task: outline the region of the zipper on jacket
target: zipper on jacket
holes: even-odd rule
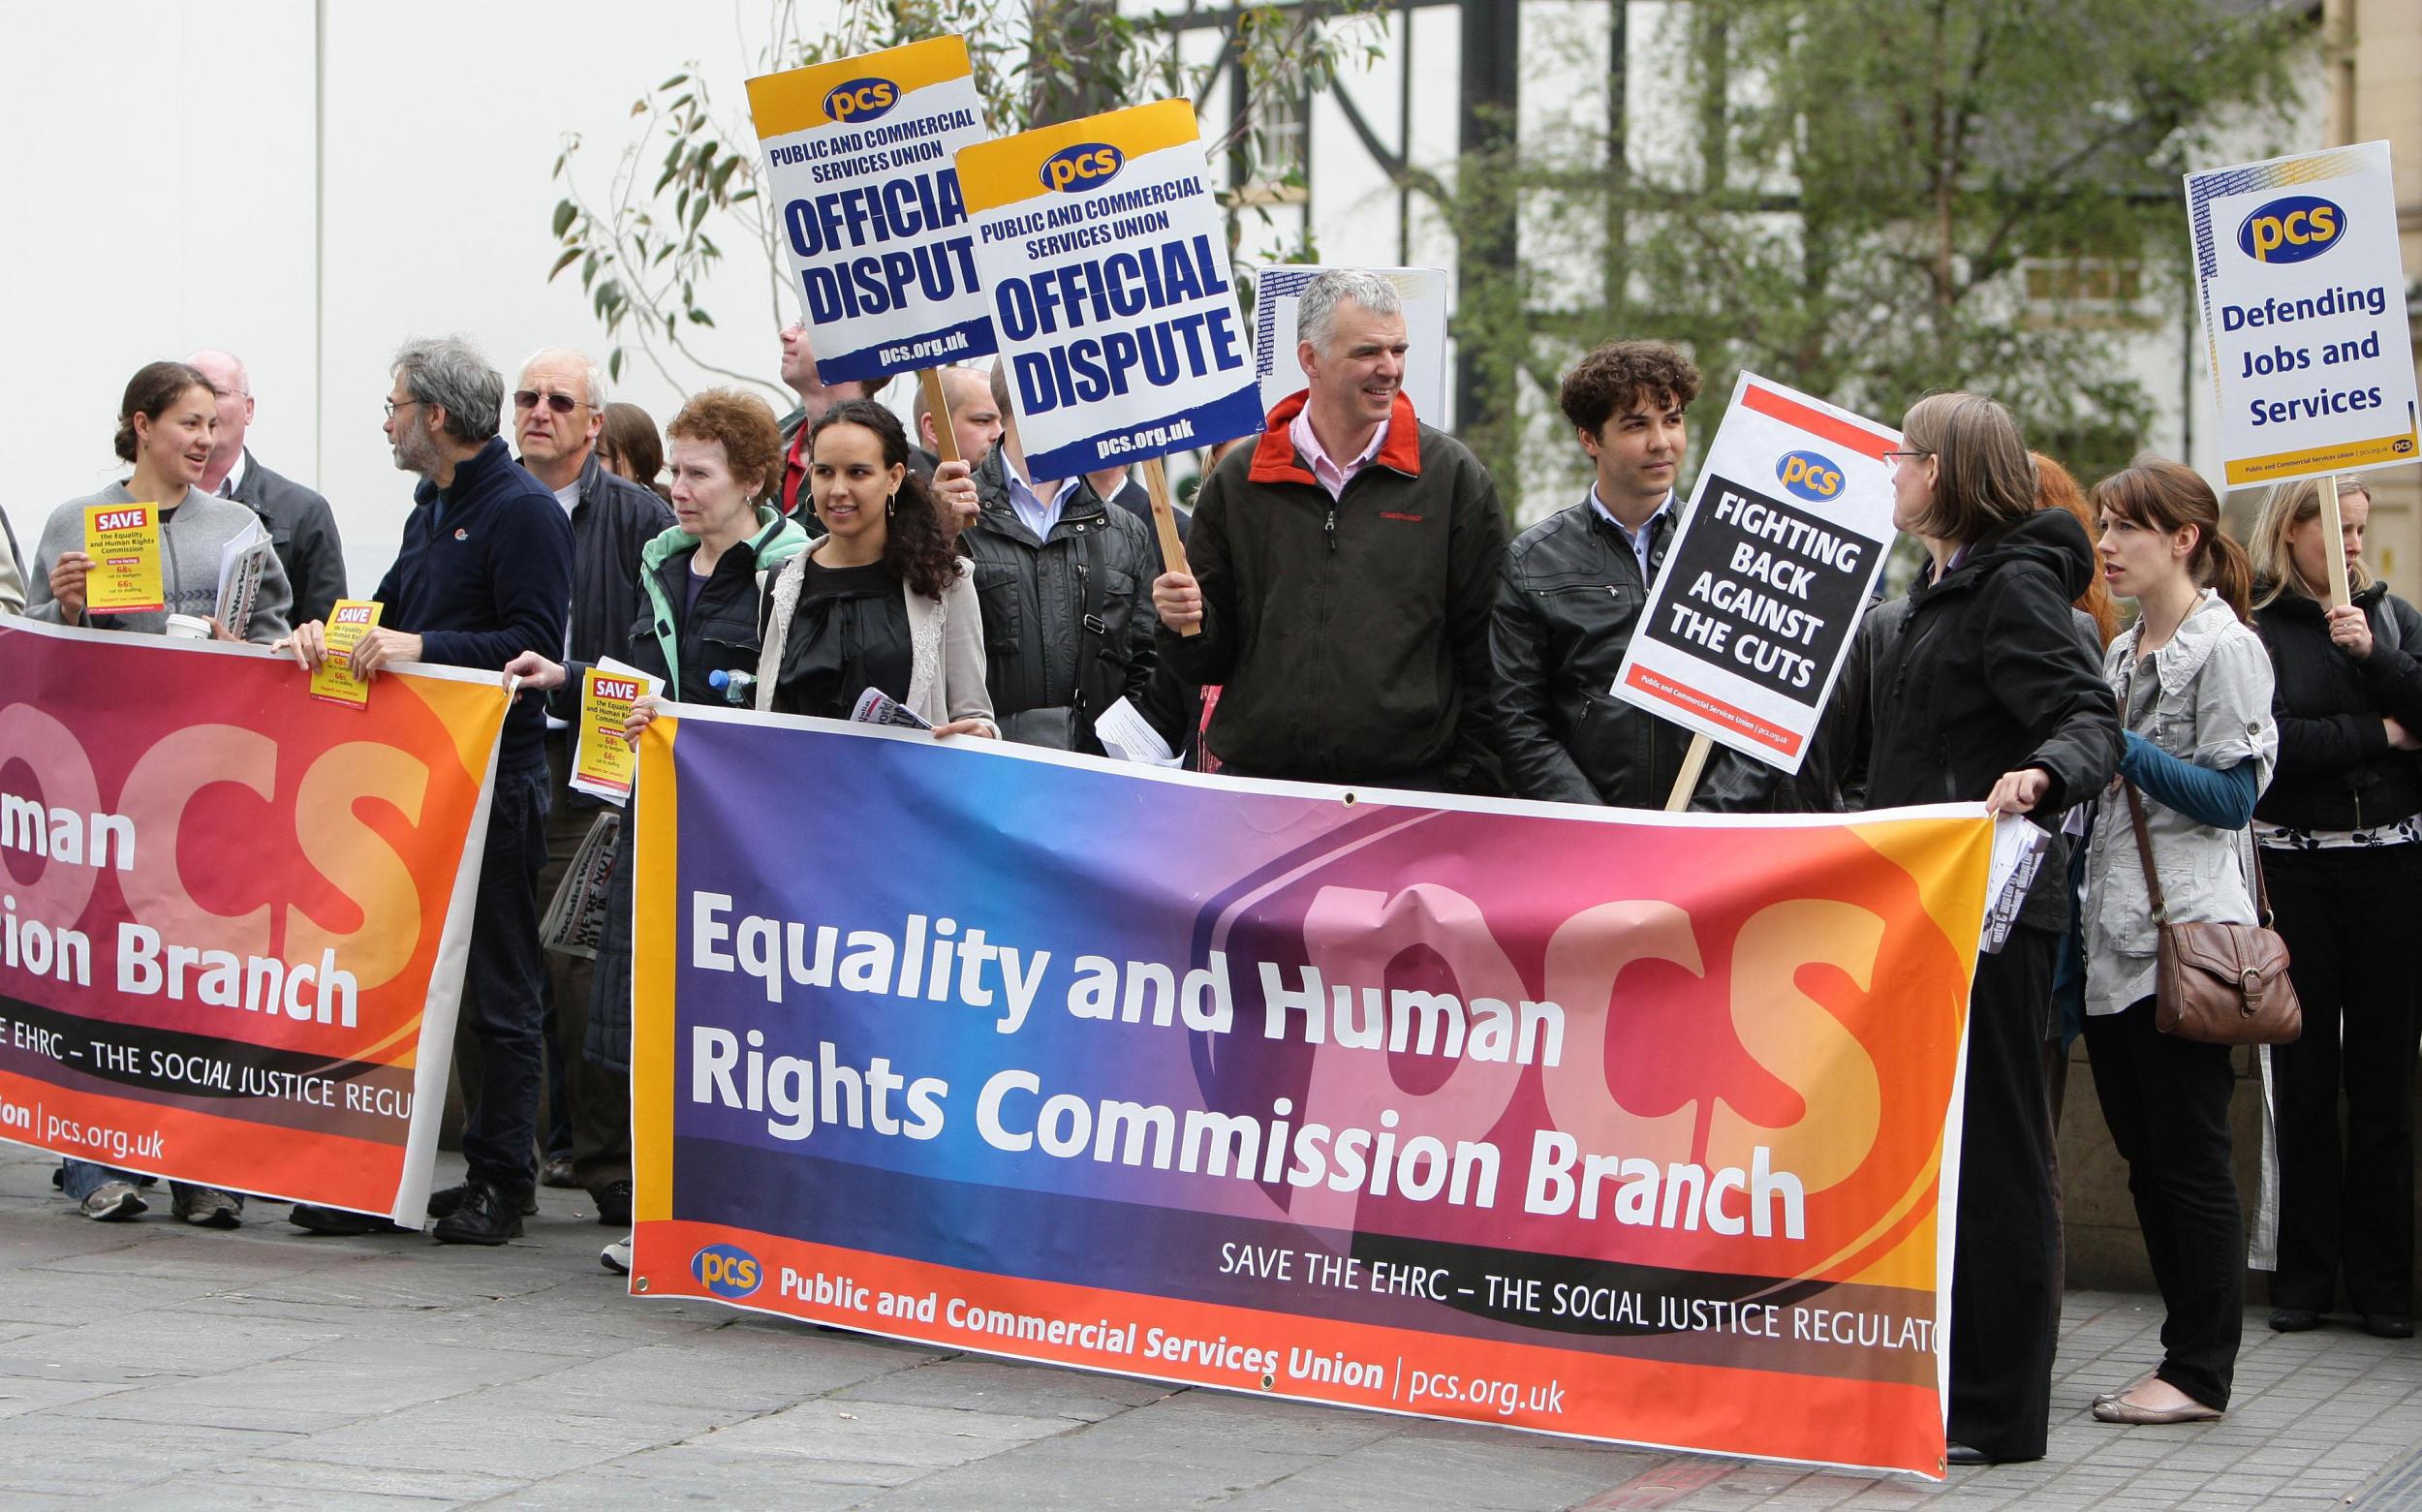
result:
[[[1089,571],[1086,563],[1080,560],[1073,564],[1078,587],[1078,606],[1080,613],[1076,652],[1071,671],[1071,705],[1078,712],[1080,731],[1083,726],[1082,716],[1086,711],[1083,683],[1086,662],[1083,643],[1087,633],[1086,621],[1092,618],[1087,607],[1090,603]]]
[[[1324,525],[1324,537],[1328,551],[1333,554],[1338,550],[1337,532],[1337,501],[1333,499],[1327,509]]]

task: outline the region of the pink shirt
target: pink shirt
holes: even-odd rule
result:
[[[1368,444],[1359,454],[1342,466],[1330,458],[1313,431],[1308,405],[1290,422],[1289,437],[1294,447],[1306,460],[1315,478],[1335,500],[1340,499],[1344,486],[1371,463],[1387,437],[1389,424],[1384,420],[1376,428]]]

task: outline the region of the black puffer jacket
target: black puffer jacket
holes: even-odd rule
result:
[[[987,689],[1005,735],[1015,736],[1018,716],[1038,709],[1072,709],[1075,750],[1102,754],[1092,723],[1123,695],[1144,712],[1157,660],[1149,585],[1160,571],[1157,544],[1149,528],[1127,511],[1107,507],[1087,482],[1076,479],[1047,538],[1039,540],[1010,504],[1004,447],[996,447],[974,471],[981,512],[959,538],[960,550],[971,558],[984,625]]]
[[[593,449],[579,476],[577,501],[572,511],[574,550],[569,627],[570,656],[587,663],[609,658],[627,662],[631,654],[633,626],[648,612],[640,597],[641,554],[652,540],[677,524],[673,511],[651,489],[604,469]]]
[[[2422,613],[2376,583],[2353,596],[2365,612],[2375,640],[2371,655],[2360,663],[2329,641],[2322,603],[2291,590],[2254,613],[2257,628],[2275,669],[2274,711],[2281,726],[2276,775],[2255,808],[2257,819],[2304,830],[2348,830],[2385,823],[2422,811],[2422,771],[2415,753],[2392,749],[2382,721],[2389,718],[2422,735]]]
[[[1867,733],[1866,808],[1984,800],[2003,773],[2035,766],[2050,775],[2050,787],[2030,817],[2051,829],[2064,810],[2099,792],[2116,770],[2123,743],[2114,695],[2075,621],[2070,603],[2091,583],[2096,562],[2082,526],[2064,510],[2045,510],[1979,538],[1941,580],[1916,587],[1907,600],[1880,606],[1863,622],[1855,660],[1836,696],[1855,697]],[[2065,852],[2055,852],[2040,869],[2021,918],[2031,925],[2059,930],[2066,921]]]
[[[1587,499],[1525,531],[1507,549],[1496,592],[1490,637],[1500,755],[1511,791],[1520,798],[1657,809],[1664,807],[1692,733],[1609,694],[1646,603],[1647,592],[1632,546]],[[1690,807],[1718,812],[1766,811],[1776,806],[1781,770],[1721,745],[1712,750]],[[1661,565],[1675,523],[1671,510],[1652,522],[1650,577]]]

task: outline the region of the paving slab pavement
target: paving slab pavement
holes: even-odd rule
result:
[[[326,1240],[291,1229],[281,1205],[259,1205],[233,1232],[194,1230],[155,1212],[128,1224],[92,1224],[50,1189],[47,1158],[0,1146],[0,1507],[42,1509],[778,1507],[788,1512],[995,1512],[1014,1508],[1546,1512],[2117,1508],[2422,1509],[2422,1344],[2376,1341],[2345,1328],[2276,1336],[2250,1311],[2234,1407],[2220,1424],[2125,1431],[2093,1423],[2086,1404],[2158,1358],[2156,1298],[2084,1291],[2067,1298],[2046,1461],[1955,1472],[1943,1485],[1574,1442],[1476,1425],[1392,1417],[1041,1367],[846,1334],[686,1301],[635,1300],[595,1260],[606,1231],[581,1194],[547,1191],[524,1240],[492,1251],[440,1247],[417,1235]]]

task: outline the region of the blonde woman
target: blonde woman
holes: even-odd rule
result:
[[[2336,1306],[2341,1283],[2363,1329],[2382,1338],[2411,1337],[2414,1205],[2411,1088],[2416,1065],[2417,982],[2406,937],[2422,880],[2422,778],[2414,754],[2422,725],[2422,616],[2374,577],[2362,556],[2372,499],[2359,479],[2341,484],[2338,504],[2353,603],[2329,608],[2332,563],[2315,481],[2282,485],[2267,499],[2252,535],[2256,625],[2275,667],[2280,742],[2278,776],[2254,811],[2278,929],[2287,944],[2304,1018],[2302,1038],[2271,1050],[2277,1099],[2281,1210],[2270,1327],[2285,1333],[2312,1329]],[[2342,1138],[2338,1110],[2342,1088],[2347,1103]]]

